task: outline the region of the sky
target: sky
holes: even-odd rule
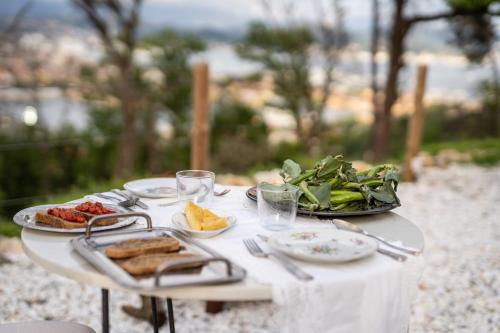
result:
[[[262,0],[144,0],[142,13],[143,23],[154,25],[171,25],[182,28],[190,28],[197,29],[201,28],[230,29],[243,29],[250,20],[269,19],[270,16],[265,14]],[[279,22],[284,19],[285,3],[293,4],[295,15],[299,20],[310,20],[318,17],[318,8],[322,8],[321,12],[326,12],[332,2],[331,0],[268,0],[273,10],[273,18]],[[366,31],[370,28],[371,0],[339,0],[346,12],[345,19],[347,28],[352,31]],[[35,0],[34,12],[46,15],[76,15],[69,4],[71,0]],[[442,0],[414,0],[410,2],[410,10],[422,12],[439,10],[444,8]],[[15,11],[23,2],[19,0],[14,1],[0,0],[0,11],[9,12]],[[389,21],[392,0],[380,0],[382,21]]]

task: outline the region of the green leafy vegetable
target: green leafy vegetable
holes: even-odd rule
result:
[[[387,205],[401,205],[396,193],[399,180],[397,167],[391,164],[381,164],[360,173],[353,167],[351,162],[345,161],[341,155],[337,156],[327,156],[316,163],[313,169],[304,170],[299,164],[289,159],[284,162],[280,173],[287,184],[292,185],[298,185],[301,192],[299,199],[299,206],[304,209],[313,210],[354,211],[367,210]]]

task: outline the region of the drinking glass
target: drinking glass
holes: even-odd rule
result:
[[[257,186],[257,205],[260,224],[265,228],[273,231],[282,230],[290,228],[295,220],[296,216],[299,192],[298,186],[288,186],[284,187],[274,186],[266,183],[262,183]]]
[[[212,171],[196,170],[184,170],[176,173],[176,179],[178,200],[180,201],[191,200],[196,203],[210,203],[213,197],[214,189],[215,175]]]

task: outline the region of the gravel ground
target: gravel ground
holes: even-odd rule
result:
[[[500,332],[500,220],[500,168],[483,168],[472,166],[453,166],[446,169],[425,169],[417,184],[403,184],[399,192],[403,205],[397,212],[417,223],[426,236],[426,268],[419,286],[419,292],[413,306],[411,332],[472,332],[477,333]],[[6,254],[12,263],[0,263],[0,322],[5,322],[38,319],[52,319],[76,321],[89,325],[100,331],[100,291],[51,274],[33,264],[21,253],[15,251]],[[227,304],[226,310],[216,315],[204,314],[204,302],[190,301],[174,301],[178,332],[271,332],[273,326],[268,317],[274,306],[270,303],[243,302]],[[145,332],[151,330],[148,324],[131,319],[121,312],[120,305],[131,302],[138,302],[138,298],[128,294],[113,292],[111,299],[111,315],[114,332]]]

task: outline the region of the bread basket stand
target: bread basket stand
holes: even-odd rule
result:
[[[204,245],[194,240],[187,235],[173,228],[159,227],[153,227],[151,218],[148,214],[141,212],[127,212],[123,213],[96,216],[89,220],[84,236],[78,237],[71,240],[71,244],[74,249],[78,253],[103,274],[107,275],[117,283],[127,288],[132,289],[140,293],[145,290],[172,288],[183,286],[210,285],[232,283],[243,280],[247,272],[241,267],[235,264]],[[138,279],[130,275],[104,254],[104,250],[108,246],[123,240],[138,238],[158,237],[159,236],[168,236],[176,238],[180,242],[182,247],[198,254],[201,258],[182,259],[164,263],[158,267],[154,275],[148,278]],[[138,229],[103,232],[92,234],[92,227],[97,221],[112,217],[120,218],[131,217],[143,217],[147,223],[147,227]],[[110,328],[109,313],[109,289],[101,289],[102,303],[102,333],[109,333]],[[165,276],[164,275],[184,266],[184,265],[200,264],[202,268],[199,274],[181,274]],[[174,312],[172,298],[166,298],[167,312],[170,333],[175,333]],[[155,333],[159,332],[157,313],[157,298],[151,295],[152,319],[153,328]]]

